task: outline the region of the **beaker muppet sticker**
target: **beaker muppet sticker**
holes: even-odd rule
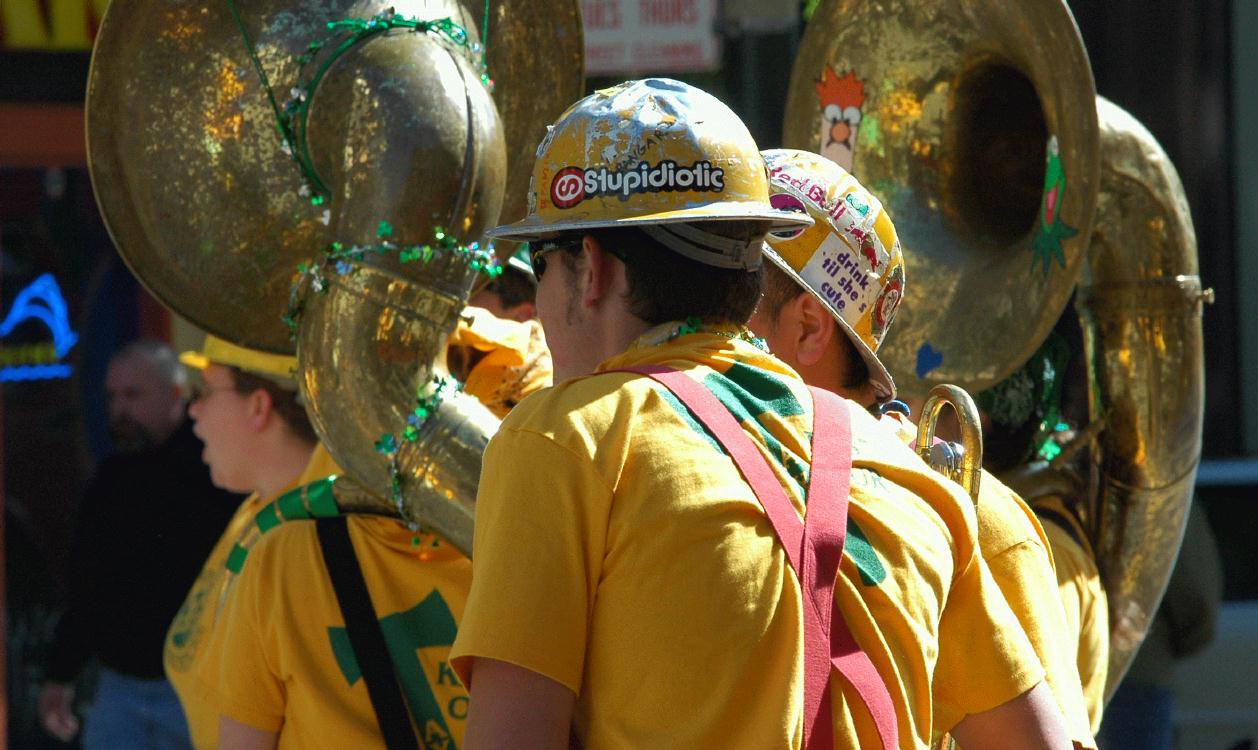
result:
[[[816,84],[821,115],[820,130],[820,154],[850,171],[853,167],[853,154],[865,99],[863,82],[856,77],[852,70],[841,76],[836,75],[828,64],[823,72],[822,80]]]

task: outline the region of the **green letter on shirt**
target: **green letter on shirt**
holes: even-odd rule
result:
[[[438,592],[434,591],[412,609],[385,616],[380,622],[387,648],[416,724],[420,728],[424,747],[445,750],[456,750],[446,721],[418,658],[417,651],[422,648],[453,645],[457,628],[452,613]],[[344,627],[330,627],[329,634],[335,658],[349,684],[353,685],[360,679],[361,673]]]

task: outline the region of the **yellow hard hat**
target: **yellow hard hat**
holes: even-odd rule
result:
[[[466,376],[464,391],[474,396],[497,416],[502,418],[521,400],[535,391],[551,386],[553,378],[553,366],[540,323],[535,320],[520,322],[495,317],[490,311],[468,305],[460,317],[458,326],[449,339],[449,345],[470,347],[485,354]]]
[[[895,397],[894,380],[876,355],[902,299],[905,281],[903,253],[892,221],[880,201],[843,168],[818,154],[790,149],[775,149],[762,152],[769,170],[771,197],[774,207],[806,213],[816,220],[810,228],[770,233],[764,255],[811,293],[832,313],[868,366],[880,399]]]
[[[201,351],[187,351],[181,354],[179,358],[182,363],[198,370],[204,370],[211,363],[234,367],[242,371],[269,379],[285,388],[296,389],[295,373],[297,368],[297,359],[293,356],[268,353],[236,345],[212,335],[207,335]]]
[[[766,169],[755,142],[740,119],[718,99],[697,88],[668,78],[630,81],[597,92],[575,103],[551,126],[539,146],[528,197],[528,215],[521,221],[490,230],[489,237],[524,241],[542,239],[563,232],[611,227],[665,225],[712,220],[757,220],[776,228],[811,224],[810,218],[773,208],[769,202]],[[681,227],[671,230],[665,244],[700,261],[724,267],[759,267],[759,247],[712,241],[712,235]],[[700,249],[695,256],[685,251],[687,239]]]

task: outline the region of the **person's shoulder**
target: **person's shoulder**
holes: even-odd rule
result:
[[[1059,579],[1093,578],[1099,575],[1099,570],[1092,555],[1077,536],[1078,531],[1063,513],[1054,513],[1053,517],[1045,518],[1042,522],[1042,527],[1051,547],[1055,568]]]
[[[280,576],[301,575],[306,566],[304,561],[318,554],[319,545],[316,521],[312,519],[296,519],[282,522],[260,535],[248,550],[242,570],[253,568],[256,575]]]
[[[901,525],[936,529],[935,534],[943,534],[959,561],[971,555],[977,541],[977,521],[974,503],[961,487],[933,469],[921,459],[906,440],[917,431],[911,422],[874,416],[854,402],[848,402],[852,421],[853,465],[853,483],[864,487],[866,494],[861,502],[870,503],[893,515]],[[872,474],[876,481],[863,481],[862,473]]]
[[[855,402],[845,399],[851,421],[853,466],[897,477],[897,481],[915,494],[942,495],[954,498],[964,496],[963,490],[934,470],[918,456],[910,442],[917,430],[910,422],[885,415],[877,417]]]
[[[978,507],[980,544],[985,559],[989,559],[1011,548],[1024,544],[1045,549],[1047,540],[1029,507],[1015,491],[985,469],[980,478]]]
[[[653,390],[650,379],[634,373],[620,372],[608,372],[576,377],[534,393],[522,400],[503,421],[502,428],[507,431],[522,431],[540,433],[560,442],[575,433],[585,435],[606,433],[622,418],[632,413]]]

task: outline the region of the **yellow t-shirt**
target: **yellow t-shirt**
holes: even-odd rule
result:
[[[1044,516],[1043,526],[1055,554],[1057,582],[1061,601],[1064,608],[1066,641],[1077,644],[1076,660],[1078,673],[1082,681],[1084,699],[1093,732],[1098,731],[1103,713],[1109,658],[1109,620],[1107,598],[1093,553],[1082,528],[1060,498],[1051,496],[1034,500],[1034,510],[1053,514]],[[1074,527],[1069,531],[1053,519],[1060,519]]]
[[[984,469],[979,484],[978,517],[978,539],[981,553],[1002,593],[1028,637],[1046,673],[1046,680],[1054,695],[1076,747],[1094,750],[1097,746],[1085,704],[1074,656],[1075,635],[1070,630],[1056,593],[1057,581],[1049,539],[1030,508],[1014,491]],[[883,423],[891,425],[906,444],[913,444],[917,429],[904,415],[891,412],[883,416]]]
[[[279,733],[278,748],[331,749],[383,747],[376,717],[344,627],[344,620],[324,563],[314,521],[290,521],[271,530],[254,546],[226,604],[220,627],[207,645],[202,680],[217,687],[213,697],[222,714],[250,726]],[[414,534],[396,520],[380,516],[348,515],[349,534],[405,696],[426,747],[456,747],[462,742],[468,699],[446,660],[470,585],[471,562],[437,537]]]
[[[231,575],[227,568],[228,560],[237,552],[238,542],[250,532],[259,511],[268,505],[269,498],[261,498],[254,494],[243,501],[213,549],[174,620],[167,635],[163,655],[166,674],[178,695],[187,719],[193,746],[201,750],[217,747],[219,711],[197,676],[205,657],[204,645],[214,630]],[[339,472],[338,468],[320,443],[315,449],[307,466],[296,480],[284,492]]]
[[[472,591],[451,658],[464,677],[474,656],[511,662],[562,683],[578,696],[573,725],[585,748],[799,747],[802,740],[802,618],[800,586],[757,499],[724,452],[672,395],[647,378],[619,373],[576,378],[526,399],[510,414],[486,451],[478,497]],[[922,747],[932,735],[932,715],[949,728],[967,714],[1000,705],[1043,679],[1034,653],[976,553],[973,506],[953,484],[944,482],[862,409],[849,402],[855,436],[849,531],[836,596],[855,636],[886,681],[897,707],[902,748]],[[669,326],[652,331],[601,369],[667,363],[702,381],[738,417],[800,510],[809,469],[812,400],[801,380],[780,361],[729,335],[698,333],[667,341]],[[836,747],[873,746],[874,728],[843,679],[833,679]],[[940,651],[937,642],[959,645]]]

